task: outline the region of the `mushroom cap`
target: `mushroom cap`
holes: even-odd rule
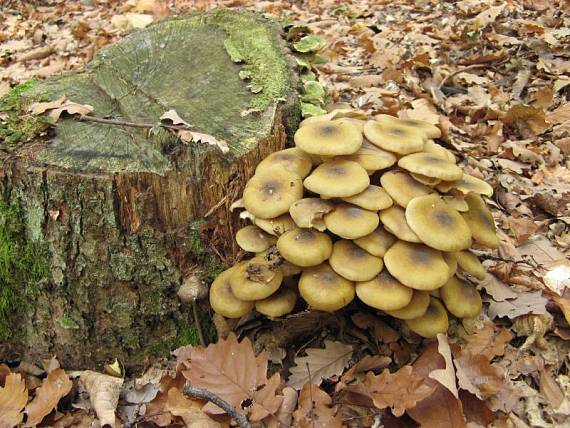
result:
[[[433,189],[419,182],[413,178],[407,173],[403,171],[388,171],[381,176],[380,181],[383,188],[388,193],[395,203],[405,208],[413,198],[433,193]]]
[[[441,138],[441,133],[440,129],[436,126],[426,121],[406,118],[399,118],[392,116],[383,114],[379,114],[374,117],[375,120],[382,124],[387,126],[391,124],[397,124],[398,126],[402,126],[411,128],[417,131],[421,131],[428,138]]]
[[[353,196],[342,198],[345,202],[350,203],[371,211],[377,211],[385,209],[393,205],[393,201],[392,200],[385,190],[378,186],[370,185],[363,191]]]
[[[255,302],[255,309],[260,313],[269,317],[275,318],[276,317],[280,317],[289,313],[294,309],[297,298],[296,294],[293,290],[283,287],[267,298]]]
[[[306,177],[310,172],[312,168],[312,161],[308,154],[295,147],[278,151],[271,154],[262,160],[257,166],[255,172],[256,174],[267,169],[271,170],[276,166],[280,166],[288,171],[296,174],[302,178]]]
[[[417,181],[425,185],[430,187],[434,187],[441,182],[441,180],[437,178],[429,177],[421,174],[413,173],[413,172],[409,174]]]
[[[448,265],[449,271],[448,275],[451,277],[455,274],[457,270],[458,264],[456,253],[448,252],[444,252],[443,251],[442,256],[447,265]]]
[[[403,285],[393,277],[385,269],[371,280],[364,282],[357,282],[355,286],[356,294],[364,303],[377,309],[389,311],[401,309],[407,306],[411,301],[414,291]]]
[[[261,258],[256,257],[236,266],[229,279],[232,291],[237,298],[246,301],[253,301],[263,299],[270,296],[280,287],[283,277],[281,270],[271,262]]]
[[[430,294],[425,291],[414,290],[409,304],[402,308],[397,310],[386,310],[385,312],[391,316],[395,318],[406,320],[417,318],[423,315],[426,311],[429,305],[430,301]]]
[[[280,236],[277,242],[277,248],[284,259],[295,265],[302,267],[313,266],[320,264],[330,257],[333,249],[331,238],[327,234],[311,229],[293,229]]]
[[[279,236],[289,230],[296,228],[295,223],[289,214],[283,214],[283,215],[270,219],[266,219],[256,218],[253,220],[254,224],[269,234],[275,236]]]
[[[235,270],[237,266],[235,266],[218,275],[210,287],[209,296],[210,305],[215,312],[227,318],[239,318],[249,313],[254,308],[254,302],[241,300],[236,297],[232,291],[230,283],[230,277]]]
[[[300,122],[299,127],[302,127],[308,124],[319,122],[323,122],[330,121],[334,119],[343,118],[352,118],[362,120],[367,120],[367,115],[365,111],[352,109],[349,104],[344,103],[340,103],[331,106],[331,108],[327,107],[328,113],[323,115],[316,116],[312,116],[305,119]]]
[[[283,261],[280,265],[280,268],[283,274],[284,278],[290,277],[301,273],[302,272],[302,268],[287,261]]]
[[[353,117],[340,117],[342,118],[335,119],[331,122],[338,123],[346,122],[356,127],[362,134],[366,120]]]
[[[464,173],[462,178],[454,181],[441,183],[435,187],[442,192],[447,192],[451,189],[456,189],[462,193],[467,194],[471,192],[487,196],[489,197],[493,195],[493,188],[485,181],[473,176]]]
[[[453,276],[440,289],[440,295],[445,305],[451,314],[459,318],[471,318],[477,316],[480,312],[482,308],[482,301],[479,293],[474,285]]]
[[[265,232],[255,225],[248,225],[238,230],[236,234],[236,242],[244,251],[257,253],[265,251],[270,247],[275,244],[276,240],[275,237]]]
[[[344,160],[331,160],[319,165],[304,181],[304,186],[310,191],[322,195],[329,198],[336,197],[346,197],[355,195],[365,190],[370,183],[368,173],[356,162]]]
[[[410,330],[425,338],[433,338],[437,336],[437,334],[447,332],[449,325],[448,315],[446,309],[438,299],[431,297],[430,299],[430,303],[424,315],[417,318],[406,321],[406,323]]]
[[[364,135],[371,143],[385,150],[402,155],[419,152],[423,149],[426,138],[424,133],[396,123],[390,124],[383,124],[375,120],[369,120],[364,127]]]
[[[297,226],[301,228],[314,228],[322,232],[322,231],[327,230],[323,220],[324,215],[334,210],[334,205],[332,202],[324,200],[320,198],[303,198],[293,203],[289,210],[290,215]]]
[[[440,287],[448,280],[449,269],[440,252],[422,244],[415,244],[402,241],[398,241],[389,248],[384,257],[384,262],[386,267],[390,273],[403,284],[411,288],[419,290],[432,290]]]
[[[390,246],[396,241],[396,237],[395,237],[384,229],[381,225],[371,233],[361,238],[355,239],[352,241],[357,245],[376,257],[383,257]]]
[[[452,152],[447,149],[436,143],[432,139],[427,140],[424,146],[424,151],[441,157],[446,160],[452,163],[456,163],[456,159]]]
[[[282,167],[276,167],[269,169],[265,169],[254,175],[247,183],[243,192],[243,203],[246,209],[256,217],[264,219],[268,219],[276,217],[288,212],[291,204],[303,196],[303,188],[301,178],[296,174],[288,171]]]
[[[334,243],[332,253],[329,260],[329,264],[335,272],[347,279],[353,281],[366,281],[370,280],[380,273],[383,267],[383,262],[381,258],[372,255],[349,240],[340,240]]]
[[[469,207],[469,211],[462,213],[462,215],[471,230],[473,239],[482,245],[493,249],[498,247],[499,243],[493,217],[491,213],[486,206],[482,198],[477,193],[470,193],[464,197]]]
[[[465,212],[469,209],[467,204],[463,196],[453,195],[449,194],[451,195],[446,195],[442,196],[442,198],[446,204],[447,204],[453,209],[459,212]]]
[[[363,139],[362,134],[357,127],[352,124],[347,122],[319,121],[307,123],[296,131],[294,137],[295,145],[305,152],[312,154],[328,156],[346,155],[354,153],[359,149],[362,144]]]
[[[393,206],[384,210],[379,213],[379,217],[386,230],[394,235],[398,238],[404,241],[417,243],[421,243],[422,241],[418,235],[412,230],[408,224],[404,210],[404,209],[399,206]]]
[[[379,226],[379,218],[376,212],[369,211],[353,205],[345,203],[341,203],[336,206],[335,210],[329,213],[324,216],[324,221],[329,231],[342,238],[349,239],[355,239],[363,237],[373,232]]]
[[[335,311],[349,304],[354,298],[355,294],[354,283],[344,278],[336,273],[326,261],[320,265],[312,267],[306,268],[303,272],[299,281],[299,292],[301,296],[310,306],[313,309],[329,312]]]
[[[461,251],[456,253],[457,262],[460,269],[466,273],[473,276],[478,279],[481,280],[485,279],[486,275],[486,271],[484,267],[479,260],[476,255],[468,251]]]
[[[336,159],[350,160],[356,162],[364,168],[369,174],[389,167],[395,164],[397,160],[395,155],[370,144],[365,141],[361,147],[356,153],[335,158]]]
[[[414,153],[403,157],[398,161],[398,165],[402,168],[411,172],[440,179],[446,181],[452,181],[460,179],[463,174],[462,170],[455,164],[443,159],[439,156],[424,152],[419,153]]]
[[[414,198],[408,205],[405,212],[405,217],[408,225],[422,241],[427,245],[438,250],[450,252],[468,248],[472,245],[471,234],[469,227],[461,215],[442,200],[440,196],[436,194],[432,194]]]

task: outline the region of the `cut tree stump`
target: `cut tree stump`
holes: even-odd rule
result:
[[[3,145],[0,168],[2,198],[0,204],[0,361],[37,360],[56,355],[66,368],[101,367],[101,363],[118,357],[127,367],[141,367],[151,356],[166,355],[173,347],[198,341],[190,304],[181,303],[176,294],[184,279],[200,270],[206,277],[214,259],[205,255],[203,237],[207,237],[220,255],[229,258],[237,252],[233,237],[237,219],[228,210],[261,159],[285,146],[288,128],[296,126],[299,116],[294,69],[277,25],[255,13],[219,10],[212,13],[165,21],[131,34],[117,44],[101,50],[85,71],[36,84],[21,95],[15,108],[3,113],[4,118],[22,113],[33,101],[52,101],[64,95],[71,101],[93,106],[92,116],[127,122],[155,124],[166,111],[173,109],[196,130],[226,141],[231,149],[227,155],[208,143],[184,143],[165,129],[150,129],[85,122],[69,116],[47,132],[27,142]],[[12,117],[24,127],[25,116]]]

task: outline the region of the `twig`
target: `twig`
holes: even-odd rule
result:
[[[519,264],[523,264],[531,267],[537,269],[541,269],[542,267],[540,264],[535,261],[532,263],[528,261],[523,259],[519,260],[517,260],[510,258],[506,258],[499,256],[491,254],[479,254],[479,257],[487,260],[500,261],[508,263]]]
[[[441,89],[448,80],[457,75],[461,73],[472,69],[481,68],[487,66],[487,64],[475,64],[468,66],[458,70],[445,76],[438,86],[438,89]]]
[[[210,216],[212,214],[225,203],[228,198],[228,197],[227,193],[223,198],[210,209],[203,217],[206,218]]]
[[[183,389],[184,393],[193,397],[208,401],[223,409],[226,413],[232,417],[241,428],[252,428],[252,426],[244,415],[238,412],[234,406],[213,393],[205,389],[194,387],[188,380]]]
[[[192,300],[192,308],[195,326],[199,337],[200,342],[203,347],[207,346],[206,342],[204,338],[199,316],[198,311],[196,300]]]
[[[169,125],[158,123],[159,124],[140,123],[124,121],[120,120],[99,118],[92,116],[84,115],[78,117],[79,122],[80,121],[98,123],[111,125],[118,126],[123,126],[139,128],[150,129],[157,127],[159,127],[173,131],[184,130],[188,129],[188,127],[184,125]]]

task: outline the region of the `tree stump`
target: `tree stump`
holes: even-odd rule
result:
[[[261,16],[245,12],[219,10],[212,13],[170,20],[131,34],[119,43],[102,50],[83,72],[36,84],[21,95],[15,108],[3,114],[5,118],[23,112],[32,101],[52,101],[64,95],[73,102],[94,106],[94,117],[137,123],[158,123],[161,115],[172,108],[198,131],[226,141],[231,149],[227,154],[205,143],[183,143],[168,131],[84,122],[71,117],[60,120],[49,135],[40,135],[30,141],[3,146],[0,168],[2,198],[0,204],[0,360],[36,360],[56,354],[65,367],[97,367],[109,359],[118,358],[128,367],[140,367],[153,355],[165,355],[175,346],[198,342],[190,305],[181,303],[176,294],[183,280],[197,268],[203,271],[216,266],[203,267],[205,251],[202,240],[205,233],[222,256],[229,257],[237,251],[233,238],[236,221],[228,210],[261,159],[285,146],[288,127],[295,126],[299,116],[294,72],[278,26]],[[209,211],[211,220],[205,223],[202,219]],[[22,116],[14,119],[24,126]]]

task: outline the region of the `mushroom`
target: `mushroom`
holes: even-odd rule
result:
[[[354,154],[335,157],[335,159],[339,159],[348,160],[356,162],[360,165],[367,171],[369,175],[375,172],[389,167],[395,164],[397,160],[396,156],[393,154],[376,147],[365,141],[359,150]]]
[[[410,175],[417,181],[425,185],[430,187],[434,187],[441,182],[441,180],[437,178],[430,177],[420,174],[411,172]]]
[[[291,204],[303,196],[303,188],[301,178],[296,174],[288,171],[282,167],[276,167],[262,170],[251,178],[246,185],[243,192],[243,203],[246,209],[257,218],[270,219],[281,215],[288,212]]]
[[[333,249],[331,238],[327,234],[311,229],[293,229],[280,236],[277,242],[277,249],[284,259],[295,265],[302,267],[313,266],[320,264],[329,258]]]
[[[381,258],[372,255],[349,240],[340,240],[335,242],[330,256],[329,263],[334,271],[345,278],[352,281],[368,281],[375,277],[383,268],[383,262]]]
[[[440,288],[440,295],[445,305],[451,314],[459,318],[471,318],[477,316],[480,312],[482,308],[482,301],[479,293],[474,285],[453,276]]]
[[[410,302],[402,308],[397,310],[385,310],[386,313],[395,318],[406,320],[417,318],[423,315],[426,311],[429,305],[430,301],[430,294],[425,291],[413,290]]]
[[[284,233],[296,227],[295,223],[289,214],[284,214],[278,217],[270,219],[266,219],[256,218],[253,220],[254,224],[263,230],[271,235],[275,236],[279,236]]]
[[[484,280],[486,276],[486,271],[484,267],[476,256],[472,253],[468,251],[461,251],[456,253],[457,262],[460,269],[466,273],[480,280]]]
[[[479,195],[475,193],[470,193],[464,197],[469,207],[469,211],[462,213],[463,217],[470,228],[473,239],[486,247],[494,249],[498,247],[499,241],[496,232],[495,224],[492,215]]]
[[[465,212],[469,210],[468,206],[463,196],[453,195],[444,195],[446,196],[442,196],[442,198],[446,204],[447,204],[453,209],[459,212]]]
[[[294,137],[295,145],[305,152],[311,154],[328,156],[347,155],[355,153],[359,149],[362,144],[363,139],[362,134],[357,127],[350,123],[346,122],[320,121],[307,123],[296,131]]]
[[[380,226],[371,233],[361,238],[354,239],[353,242],[357,245],[376,257],[383,257],[390,246],[396,241],[396,237],[389,233],[381,226]]]
[[[345,203],[342,203],[336,206],[335,210],[329,213],[324,216],[324,221],[329,231],[342,238],[349,239],[355,239],[363,237],[373,232],[379,226],[379,218],[376,212],[369,211],[353,205]]]
[[[444,193],[448,192],[452,189],[456,189],[463,194],[467,194],[471,192],[490,197],[493,195],[493,188],[486,182],[478,178],[464,173],[460,179],[453,181],[448,181],[440,183],[436,187],[439,191]]]
[[[272,171],[275,166],[278,166],[282,167],[288,171],[296,174],[301,178],[305,178],[310,172],[312,168],[312,159],[305,153],[297,148],[290,148],[278,151],[271,154],[260,162],[257,166],[255,172],[257,174],[264,170]]]
[[[343,117],[341,118],[335,119],[331,122],[336,123],[340,123],[345,122],[350,124],[357,128],[362,134],[364,126],[367,120],[363,119],[359,119],[354,117]]]
[[[290,215],[297,226],[301,228],[310,228],[312,227],[322,232],[326,230],[326,226],[323,220],[323,216],[334,209],[334,205],[332,202],[324,200],[320,198],[305,198],[297,201],[292,204],[289,210]]]
[[[439,156],[444,159],[452,163],[456,163],[456,159],[452,152],[447,149],[436,143],[432,139],[427,140],[424,146],[424,152]]]
[[[280,317],[289,313],[294,309],[297,298],[296,294],[293,290],[283,287],[270,296],[264,299],[255,302],[255,309],[262,314],[272,318]]]
[[[421,243],[422,241],[414,231],[410,227],[407,222],[404,210],[399,206],[393,206],[384,210],[379,213],[379,217],[386,230],[394,235],[398,238],[404,241],[417,243]]]
[[[425,338],[435,338],[438,334],[447,332],[449,326],[449,322],[447,312],[445,308],[438,299],[431,297],[429,305],[424,315],[417,318],[405,321],[410,330]]]
[[[356,162],[344,160],[331,160],[319,165],[304,181],[305,188],[314,193],[320,194],[327,198],[340,197],[347,197],[355,195],[365,190],[370,183],[368,173]]]
[[[385,150],[402,155],[419,152],[423,149],[426,138],[424,133],[398,124],[382,124],[375,120],[369,120],[364,127],[364,135],[371,143]]]
[[[394,201],[394,202],[402,207],[406,208],[409,202],[416,197],[434,193],[433,189],[417,181],[404,171],[388,171],[381,176],[380,181],[382,186]]]
[[[422,244],[415,244],[402,241],[398,241],[389,248],[384,257],[384,263],[390,274],[400,281],[403,284],[411,288],[419,290],[432,290],[441,287],[449,278],[449,269],[440,252]]]
[[[403,308],[410,304],[414,291],[403,285],[393,277],[385,269],[369,281],[361,282],[357,282],[355,286],[356,295],[366,304],[377,309],[388,311],[398,310]]]
[[[227,318],[239,318],[249,313],[254,307],[254,303],[250,301],[245,301],[237,298],[232,291],[229,279],[238,266],[234,266],[219,274],[210,287],[209,296],[210,305],[215,312]]]
[[[345,202],[350,203],[371,211],[377,211],[389,208],[394,203],[385,190],[378,186],[370,185],[363,191],[353,196],[342,198]]]
[[[448,274],[450,279],[455,274],[457,270],[458,264],[456,253],[446,252],[442,252],[442,256],[444,260],[448,266],[449,270]],[[433,290],[436,291],[438,290]]]
[[[236,242],[244,251],[256,253],[263,252],[276,243],[276,240],[274,236],[270,235],[255,225],[248,225],[238,230],[236,234]]]
[[[354,283],[337,274],[326,261],[320,265],[312,267],[306,268],[303,272],[299,281],[299,292],[301,296],[309,305],[312,309],[330,312],[336,311],[349,304],[354,298],[355,294]]]
[[[398,165],[402,168],[408,171],[430,177],[436,178],[447,181],[453,181],[461,178],[463,174],[462,170],[456,165],[436,155],[424,152],[419,153],[414,153],[403,157],[398,161]]]
[[[280,287],[283,277],[281,270],[271,262],[261,258],[255,257],[236,266],[229,279],[233,294],[239,299],[247,301],[253,301],[263,299],[270,296]]]
[[[431,247],[443,251],[456,251],[468,248],[472,245],[470,228],[460,214],[443,201],[439,195],[434,194],[414,198],[408,205],[405,212],[405,218],[409,226],[419,238],[422,242]]]
[[[382,114],[378,114],[374,118],[377,122],[385,126],[395,125],[398,126],[412,128],[413,130],[420,131],[428,138],[441,138],[441,131],[437,126],[430,123],[426,121],[406,118],[398,118],[393,116]]]

